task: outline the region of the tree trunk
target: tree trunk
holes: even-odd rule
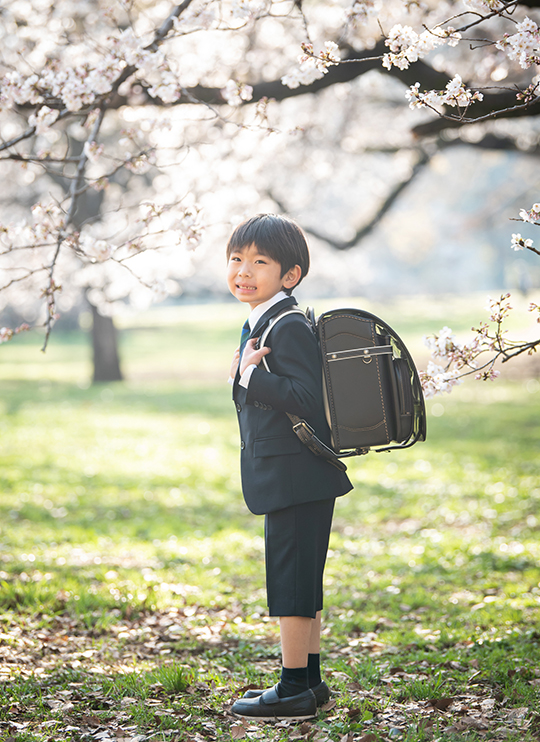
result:
[[[92,328],[93,362],[94,366],[93,383],[115,381],[123,380],[119,359],[117,331],[113,321],[112,317],[101,315],[96,307],[90,303],[93,320]]]

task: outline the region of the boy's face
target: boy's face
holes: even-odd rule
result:
[[[253,244],[238,251],[233,251],[229,259],[227,273],[227,282],[230,291],[238,300],[249,304],[252,309],[270,299],[283,288],[293,288],[300,279],[301,275],[301,268],[297,264],[283,276],[281,275],[282,269],[280,263],[265,255],[260,253],[256,245]]]

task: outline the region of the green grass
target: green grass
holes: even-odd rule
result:
[[[44,359],[29,334],[0,349],[0,493],[0,740],[81,740],[108,730],[112,739],[225,740],[242,733],[227,708],[245,685],[276,682],[279,663],[278,626],[265,616],[263,521],[247,512],[240,491],[236,421],[225,378],[241,315],[233,304],[210,326],[187,310],[162,315],[162,327],[125,328],[122,344],[128,382],[89,387],[88,350],[81,332],[54,337]],[[429,440],[407,451],[356,458],[348,466],[356,491],[338,501],[326,575],[323,653],[326,677],[334,692],[335,705],[295,732],[320,741],[359,738],[370,732],[381,740],[496,739],[502,727],[509,742],[540,739],[540,456],[540,384],[524,381],[467,384],[429,403]],[[252,739],[290,740],[291,727],[253,723],[246,731]],[[422,334],[422,312],[405,306],[406,340]]]

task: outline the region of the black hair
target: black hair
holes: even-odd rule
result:
[[[261,254],[265,255],[281,265],[281,278],[297,264],[301,269],[301,276],[296,286],[308,274],[310,263],[309,251],[305,235],[299,226],[291,219],[276,214],[259,214],[245,221],[235,228],[227,244],[227,260],[233,252],[240,251],[251,245],[255,245]],[[288,294],[292,293],[292,289],[282,289]]]

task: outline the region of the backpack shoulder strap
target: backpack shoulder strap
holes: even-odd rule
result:
[[[269,334],[279,321],[289,315],[294,314],[300,314],[306,319],[306,315],[300,308],[293,308],[284,310],[273,318],[265,329],[260,338],[257,345],[260,348],[264,347],[267,338]],[[270,371],[265,355],[263,356],[262,361],[265,368],[269,373]]]

